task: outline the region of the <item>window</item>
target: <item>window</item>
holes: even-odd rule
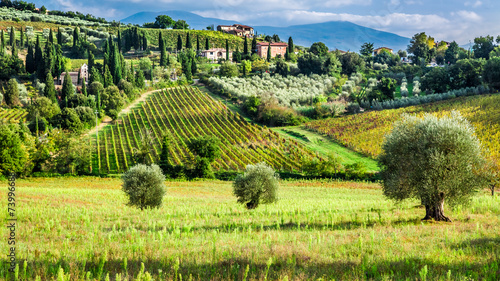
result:
[[[213,52],[210,52],[210,55],[213,55]]]

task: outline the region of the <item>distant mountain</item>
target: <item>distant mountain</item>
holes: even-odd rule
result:
[[[326,44],[331,50],[335,49],[359,52],[360,46],[366,42],[373,42],[375,49],[382,46],[391,48],[396,51],[400,49],[406,49],[410,39],[395,34],[361,26],[350,22],[342,21],[332,21],[323,23],[300,25],[285,27],[257,26],[253,26],[255,30],[258,34],[265,34],[269,35],[278,34],[282,40],[286,41],[291,35],[295,44],[308,47],[313,43],[320,41]],[[120,21],[123,23],[142,24],[146,22],[153,22],[158,15],[168,15],[175,20],[182,19],[188,23],[191,29],[205,29],[210,25],[230,25],[238,22],[211,18],[206,18],[190,12],[172,10],[174,11],[150,12],[139,12]]]
[[[140,12],[130,16],[120,21],[125,24],[129,23],[141,25],[148,22],[154,22],[157,15],[169,15],[172,19],[177,20],[181,19],[186,21],[190,28],[199,30],[204,29],[208,26],[214,24],[215,28],[219,25],[231,25],[238,22],[232,21],[224,20],[213,18],[206,18],[193,13],[183,11],[174,10],[170,11],[150,12]]]
[[[359,52],[361,45],[366,42],[374,43],[374,48],[385,47],[393,48],[396,53],[400,49],[405,50],[410,41],[410,39],[395,34],[361,26],[350,22],[342,21],[333,21],[329,22],[285,27],[254,26],[255,31],[261,34],[265,34],[269,35],[278,34],[281,40],[286,41],[290,35],[295,44],[308,47],[313,43],[319,41],[324,43],[331,49],[337,49],[345,51],[350,51]]]

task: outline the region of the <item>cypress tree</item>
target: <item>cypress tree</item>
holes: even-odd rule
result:
[[[122,49],[122,45],[121,32],[119,28],[118,31],[118,35],[117,39],[118,53],[121,53]]]
[[[116,86],[122,77],[121,74],[122,74],[121,67],[120,54],[118,50],[117,51],[117,47],[115,44],[114,50],[112,66],[113,68],[113,80]]]
[[[57,42],[59,45],[63,45],[62,38],[62,33],[59,27],[58,26],[57,38]]]
[[[294,45],[292,37],[290,36],[288,41],[288,45],[289,53],[293,53],[294,51]]]
[[[252,47],[251,45],[252,49],[251,52],[252,54],[257,53],[257,43],[256,38],[255,36],[252,40]]]
[[[248,55],[249,55],[248,48],[247,36],[245,36],[244,43],[244,50],[243,52],[245,56]]]
[[[121,79],[126,79],[128,70],[127,69],[124,57],[122,53],[119,54],[120,60],[119,58],[120,63],[121,75]]]
[[[182,39],[180,34],[178,35],[177,46],[177,51],[181,51],[182,49],[183,44],[182,43]]]
[[[143,49],[144,51],[148,49],[148,43],[146,35],[144,34],[143,38],[143,42],[142,46],[143,44]]]
[[[94,54],[90,51],[90,47],[88,50],[87,48],[88,56],[88,73],[92,73],[92,70],[95,64],[95,59]]]
[[[53,46],[50,42],[47,42],[45,46],[45,50],[44,51],[45,53],[43,59],[45,64],[44,67],[44,71],[52,72],[54,67],[56,58],[55,57],[55,52]],[[46,73],[42,73],[43,77],[47,76],[46,75]]]
[[[138,28],[136,27],[134,27],[133,39],[134,45],[134,49],[138,51],[139,51],[140,44],[139,39]]]
[[[13,26],[12,25],[9,37],[10,43],[9,41],[11,47],[12,46],[13,46],[15,38],[15,30]]]
[[[68,71],[67,71],[65,75],[64,80],[62,87],[61,94],[61,100],[65,101],[64,107],[67,107],[67,102],[66,102],[69,96],[71,96],[74,92],[74,90],[71,78]]]
[[[28,47],[26,59],[26,65],[25,65],[27,73],[34,73],[34,72],[36,69],[34,56],[33,47],[30,42],[28,45]]]
[[[191,70],[192,74],[196,74],[197,72],[197,65],[195,60],[194,57],[191,61]]]
[[[1,30],[1,44],[2,51],[3,53],[3,49],[5,48],[5,37],[4,32],[5,31]]]
[[[45,97],[49,98],[53,103],[57,104],[56,90],[55,89],[53,77],[50,72],[48,72],[45,81],[46,87],[45,85],[44,93]]]
[[[189,59],[186,63],[187,65],[185,73],[186,78],[188,82],[192,81],[192,75],[191,62]]]
[[[206,37],[205,48],[205,50],[209,50],[210,48],[210,44],[209,39],[210,38]]]
[[[62,72],[63,72],[64,68],[63,58],[63,54],[62,50],[61,45],[57,44],[56,46],[55,44],[55,59],[53,71],[53,75],[59,79]]]
[[[78,47],[79,38],[79,34],[78,27],[75,27],[73,33],[73,49],[76,49],[77,45]]]
[[[18,54],[16,46],[16,41],[18,40],[14,40],[14,45],[13,43],[11,53],[12,57],[17,58],[18,58]]]
[[[160,57],[160,63],[159,63],[161,67],[166,67],[167,65],[166,50],[165,46],[164,42],[165,43],[162,37],[162,33],[160,31],[159,39]]]
[[[105,67],[104,75],[103,80],[104,78],[104,82],[103,84],[106,89],[109,86],[113,85],[113,77],[107,64]]]
[[[285,56],[285,60],[288,61],[289,59],[289,49],[287,46]]]
[[[226,39],[226,61],[229,61],[229,46],[228,39]]]
[[[197,36],[197,52],[201,51],[200,50],[200,46],[199,33]]]
[[[49,42],[52,44],[54,44],[54,38],[53,31],[54,30],[50,29],[49,34]]]
[[[37,73],[38,78],[43,81],[46,77],[44,70],[45,65],[44,63],[42,50],[40,44],[39,36],[37,34],[37,39],[36,41],[34,59],[35,57],[35,70]]]
[[[142,70],[138,70],[136,74],[136,79],[135,83],[136,87],[140,88],[140,89],[144,88],[145,84],[144,83],[144,75]]]
[[[187,32],[186,45],[186,49],[192,49],[192,45],[189,32]]]
[[[267,56],[267,61],[270,61],[271,59],[271,44],[269,41]]]
[[[143,45],[142,46],[143,39],[142,38],[144,37],[139,35],[138,39],[139,43],[139,50],[144,50]]]
[[[21,50],[24,46],[24,32],[22,27],[20,30],[20,48]]]
[[[92,84],[94,82],[98,82],[102,83],[102,79],[101,75],[96,67],[93,67],[91,73],[90,71],[89,84]]]
[[[77,84],[78,86],[81,82],[81,76],[80,78],[81,74],[81,69],[79,69],[78,74],[77,80]]]
[[[131,61],[130,68],[130,69],[128,73],[127,80],[129,82],[135,84],[135,73],[132,62]]]
[[[87,97],[88,96],[86,88],[86,81],[85,76],[82,81],[82,85],[81,90],[83,95]]]
[[[160,160],[159,165],[161,169],[162,169],[164,174],[169,174],[169,171],[171,166],[169,162],[170,152],[169,154],[170,142],[168,135],[165,135],[163,139],[160,156]]]

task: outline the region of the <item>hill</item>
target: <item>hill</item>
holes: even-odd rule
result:
[[[326,134],[345,146],[364,154],[375,158],[381,151],[381,146],[384,139],[384,135],[392,130],[392,124],[400,118],[403,113],[423,115],[425,113],[432,113],[440,116],[448,113],[453,110],[457,110],[471,122],[476,129],[476,134],[493,158],[500,161],[500,113],[497,108],[500,103],[500,94],[482,96],[464,97],[451,100],[422,105],[390,110],[374,111],[352,115],[315,121],[306,124],[305,127],[316,132]]]
[[[380,31],[374,29],[361,26],[350,22],[340,21],[332,21],[323,23],[302,25],[297,25],[285,27],[259,26],[253,26],[255,30],[258,34],[265,34],[269,35],[278,34],[282,40],[286,40],[290,36],[292,36],[295,44],[309,47],[312,43],[320,41],[323,42],[331,49],[338,49],[348,51],[359,51],[360,46],[366,42],[373,42],[375,47],[385,46],[396,50],[405,49],[409,43],[410,39],[392,33]],[[181,19],[186,20],[192,29],[206,29],[206,27],[213,24],[214,26],[221,25],[233,24],[238,22],[211,18],[206,18],[193,13],[182,11],[163,11],[161,12],[139,12],[120,21],[123,23],[142,24],[146,22],[153,22],[156,16],[164,14],[169,16],[176,20]]]
[[[314,157],[313,153],[295,141],[283,138],[273,131],[246,122],[243,118],[229,110],[221,103],[214,100],[199,90],[191,87],[178,87],[157,92],[151,95],[145,102],[117,121],[115,125],[110,125],[99,131],[99,142],[98,153],[94,156],[93,170],[111,173],[118,173],[126,170],[134,164],[132,153],[134,149],[139,147],[141,136],[145,133],[143,128],[150,130],[154,138],[154,147],[155,155],[159,156],[163,133],[170,133],[172,140],[170,151],[172,164],[180,164],[194,157],[188,149],[186,143],[191,138],[206,135],[213,135],[219,138],[223,145],[220,159],[215,163],[214,168],[218,170],[242,170],[248,164],[256,163],[264,161],[279,170],[290,171],[299,169],[303,157]]]

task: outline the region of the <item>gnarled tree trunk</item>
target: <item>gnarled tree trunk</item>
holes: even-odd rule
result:
[[[450,219],[444,215],[444,193],[441,192],[439,195],[439,200],[438,200],[433,204],[424,204],[426,209],[426,216],[421,220],[429,220],[442,221],[451,222],[451,219]]]

